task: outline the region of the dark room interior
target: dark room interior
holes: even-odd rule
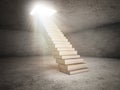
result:
[[[120,0],[0,0],[0,90],[120,90]],[[54,15],[48,16],[49,13],[46,15],[47,7],[41,9],[40,4],[43,5],[50,6],[55,9]],[[38,10],[33,8],[38,4]],[[82,65],[78,69],[76,65]],[[68,68],[73,66],[73,68]],[[31,15],[31,11],[33,15]],[[72,73],[76,73],[72,75]],[[84,70],[82,71],[78,70]]]

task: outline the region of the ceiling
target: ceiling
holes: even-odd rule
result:
[[[25,30],[29,31],[30,23],[29,13],[31,10],[34,4],[40,2],[38,1],[43,2],[49,4],[53,6],[57,9],[58,13],[55,14],[56,20],[55,21],[60,29],[65,32],[69,33],[70,32],[77,32],[77,31],[91,28],[99,26],[106,24],[117,23],[115,22],[120,22],[120,0],[0,0],[0,29],[20,30]]]

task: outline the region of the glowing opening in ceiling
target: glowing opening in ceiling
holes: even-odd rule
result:
[[[48,7],[44,5],[36,5],[30,13],[30,15],[37,15],[43,18],[52,16],[53,14],[57,12],[55,9]]]

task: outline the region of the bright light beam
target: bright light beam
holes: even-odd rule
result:
[[[44,5],[36,5],[33,9],[30,14],[33,15],[37,15],[41,17],[42,18],[46,18],[52,16],[53,14],[57,12],[57,11],[52,8],[48,7]]]

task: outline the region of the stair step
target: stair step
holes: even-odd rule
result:
[[[88,70],[88,68],[84,69],[80,69],[71,71],[69,71],[62,69],[58,69],[62,72],[70,75],[75,74],[82,73],[83,72],[87,72]]]
[[[66,37],[62,34],[58,35],[58,34],[49,33],[50,36],[53,37],[59,37],[57,38],[62,37]]]
[[[55,39],[68,39],[66,37],[60,36],[49,36],[50,38]]]
[[[56,58],[63,59],[69,59],[80,58],[80,55],[67,55],[65,56],[59,56]]]
[[[56,30],[56,32],[49,32],[47,31],[48,34],[57,35],[60,33],[61,35],[65,35],[63,33],[58,31],[58,34]]]
[[[67,42],[69,41],[66,39],[50,39],[54,42],[55,41]]]
[[[61,30],[52,28],[52,30],[48,30],[48,29],[45,31],[59,31]]]
[[[68,39],[64,36],[48,36],[51,38],[63,39],[66,38],[64,39]]]
[[[77,51],[72,51],[74,50],[70,51],[58,51],[54,53],[57,55],[77,55]]]
[[[67,39],[65,36],[48,36],[51,38],[66,38]]]
[[[56,59],[56,62],[60,64],[67,64],[65,65],[70,64],[74,64],[85,63],[85,61],[84,60],[79,58],[80,59],[76,58],[78,59]]]
[[[52,36],[55,35],[55,36],[64,35],[63,33],[49,33],[47,34]]]
[[[67,40],[61,41],[63,40],[60,41],[54,40],[53,43],[56,42],[57,42],[61,43],[59,42],[64,43],[70,42]]]
[[[61,33],[61,30],[53,28],[51,29],[47,30],[49,29],[45,30],[51,32],[57,31],[60,31]]]
[[[55,48],[59,51],[67,51],[76,50],[74,48],[70,47],[57,47],[59,48]]]
[[[50,37],[52,40],[61,40],[61,41],[65,41],[65,40],[68,41],[68,39],[63,37],[63,38],[52,38]],[[64,39],[63,39],[64,38]]]
[[[46,32],[50,35],[63,35],[63,33],[59,32]]]
[[[60,31],[61,33],[61,30],[52,28],[52,30],[48,30],[48,29],[45,31]]]
[[[51,38],[51,40],[56,41],[68,41],[68,39],[64,39],[58,38]]]
[[[62,34],[58,35],[58,34],[49,33],[50,36],[53,37],[59,37],[57,38],[62,37],[66,37]]]
[[[54,52],[63,51],[73,51],[75,50],[70,48],[72,48],[72,45],[67,44],[69,45],[60,45],[48,44],[52,46],[50,47],[56,48],[51,50]],[[60,48],[66,48],[66,50],[62,49]]]
[[[72,51],[75,51],[75,49],[74,48],[71,48],[71,46],[67,47],[64,46],[62,47],[53,46],[53,48],[55,48],[55,49],[52,49],[52,52],[54,52],[54,53],[59,53],[60,52],[62,53],[63,52],[63,53],[67,53],[68,52],[69,53],[69,52],[72,53]],[[69,48],[65,50],[60,48]],[[70,48],[70,49],[69,49]],[[74,53],[74,52],[73,52]],[[76,53],[76,52],[75,53]]]
[[[72,49],[72,45],[71,44],[66,42],[67,43],[54,43],[54,42],[50,45],[57,46],[60,48],[64,48],[71,47]]]
[[[58,41],[54,41],[53,44],[60,45],[71,45],[71,43],[67,41],[68,42]]]
[[[53,51],[51,52],[55,52],[58,51],[56,52],[61,51],[75,51],[75,49],[71,47],[56,47],[50,44],[49,45],[53,47],[51,50]],[[54,47],[55,47],[56,48],[54,48]]]
[[[56,44],[72,44],[69,42],[64,42],[63,42],[56,41],[52,43]]]
[[[70,44],[54,44],[54,46],[58,48],[59,47],[65,47],[63,48],[67,47],[71,47],[72,49],[72,45]]]
[[[67,65],[60,64],[58,65],[60,69],[66,70],[69,71],[81,69],[85,68],[89,68],[87,66],[87,64],[79,64]]]
[[[63,33],[60,31],[47,31],[47,33]]]

